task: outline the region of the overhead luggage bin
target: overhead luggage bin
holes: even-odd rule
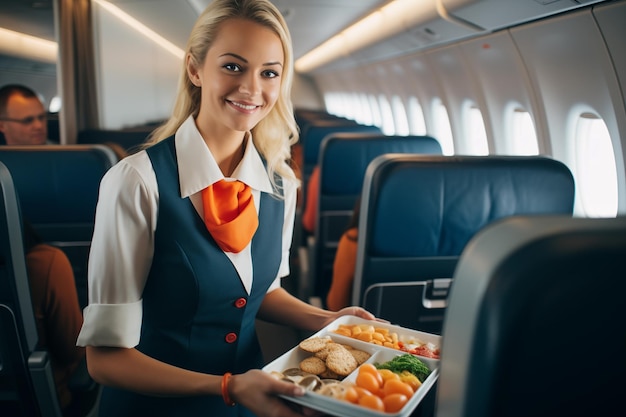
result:
[[[448,14],[451,19],[484,28],[491,31],[513,26],[571,10],[602,2],[607,0],[440,0],[441,6]]]

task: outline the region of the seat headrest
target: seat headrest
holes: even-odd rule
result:
[[[574,200],[574,180],[568,168],[558,161],[543,157],[520,157],[490,156],[486,157],[460,156],[386,155],[376,159],[369,167],[363,197],[368,221],[373,223],[367,227],[369,235],[367,239],[372,244],[365,249],[373,256],[459,256],[472,236],[487,224],[497,219],[512,215],[557,213],[572,215]],[[359,228],[365,230],[365,224]]]

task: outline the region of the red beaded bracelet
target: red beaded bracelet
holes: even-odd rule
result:
[[[221,383],[221,391],[224,403],[230,406],[234,406],[235,402],[231,399],[229,394],[228,391],[228,386],[229,380],[232,375],[229,371],[223,375],[223,377]]]

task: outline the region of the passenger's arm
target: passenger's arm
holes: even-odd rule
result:
[[[79,361],[84,355],[84,349],[76,345],[76,340],[83,323],[73,271],[69,259],[61,250],[51,250],[51,259],[49,272],[47,298],[46,303],[49,309],[46,327],[48,343],[51,350],[57,359],[67,364]]]
[[[319,189],[319,168],[317,165],[312,172],[307,185],[307,189],[302,191],[306,192],[305,207],[302,219],[302,225],[307,232],[312,233],[315,231],[317,214],[317,208]]]
[[[330,288],[327,297],[327,305],[330,310],[335,311],[350,305],[354,279],[356,262],[357,242],[350,237],[356,234],[356,229],[349,229],[351,230],[343,234],[339,242],[337,249],[333,266],[333,274]]]

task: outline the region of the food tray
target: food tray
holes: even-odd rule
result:
[[[433,371],[426,379],[400,411],[394,413],[390,413],[372,410],[349,402],[310,391],[306,391],[304,395],[300,397],[281,396],[285,399],[309,408],[323,412],[329,415],[351,417],[405,417],[410,415],[424,398],[438,378],[438,372],[439,360],[425,357],[417,357]],[[372,355],[365,363],[379,363],[386,362],[406,352],[385,347],[332,333],[341,324],[371,324],[377,327],[383,327],[402,335],[418,337],[422,340],[439,346],[440,336],[419,332],[393,325],[360,319],[354,316],[344,316],[310,337],[329,337],[334,341],[368,352]],[[298,368],[300,361],[312,355],[296,346],[265,366],[263,370],[267,372],[281,372],[290,368]],[[344,381],[354,382],[358,371],[355,371],[345,377]]]
[[[342,316],[325,328],[318,332],[319,334],[328,335],[334,334],[333,331],[337,329],[341,325],[370,324],[378,328],[384,328],[390,330],[388,331],[397,333],[401,341],[405,343],[409,343],[412,341],[420,341],[424,343],[429,343],[439,348],[441,344],[441,336],[429,333],[418,331],[387,323],[367,320],[354,316]],[[336,336],[344,343],[346,343],[355,339],[337,334]],[[426,359],[418,354],[415,355],[422,359]],[[438,360],[439,359],[429,358],[430,359]]]

